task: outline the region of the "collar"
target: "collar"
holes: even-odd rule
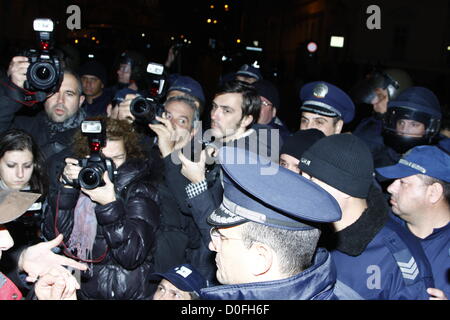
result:
[[[388,217],[389,209],[383,194],[376,186],[372,185],[367,199],[368,207],[356,222],[341,231],[325,235],[323,241],[325,242],[325,246],[330,250],[338,250],[351,256],[356,256],[360,255],[383,227]]]
[[[72,129],[76,129],[80,127],[82,122],[84,121],[86,117],[86,113],[84,109],[80,108],[77,113],[70,118],[61,123],[53,122],[53,121],[49,119],[47,115],[45,116],[45,120],[49,128],[50,134],[54,134],[66,131]]]
[[[222,285],[206,288],[201,290],[201,295],[202,299],[217,300],[285,300],[310,300],[331,298],[332,297],[334,284],[336,280],[336,271],[329,252],[325,249],[319,248],[315,256],[313,266],[296,275],[285,279],[272,281],[231,285]]]
[[[449,221],[446,225],[440,228],[434,228],[432,233],[430,235],[423,239],[419,239],[425,241],[434,239],[441,236],[441,235],[445,234],[450,231],[450,223]]]

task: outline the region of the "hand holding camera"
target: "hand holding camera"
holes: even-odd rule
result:
[[[17,86],[23,89],[24,87],[24,83],[27,79],[27,76],[26,76],[28,68],[30,65],[28,58],[23,56],[15,56],[11,61],[8,70],[7,74],[10,78],[12,83],[13,83]]]
[[[111,107],[111,112],[107,115],[113,119],[124,120],[126,120],[132,123],[135,119],[134,115],[133,115],[130,110],[130,106],[131,102],[139,95],[133,94],[127,94],[124,99],[114,99],[114,100]]]
[[[155,117],[161,124],[148,124],[149,128],[157,134],[158,138],[158,146],[160,150],[162,157],[164,158],[170,154],[176,149],[177,142],[177,134],[175,129],[171,122],[166,117],[164,113],[162,117]]]
[[[32,106],[38,102],[43,102],[49,95],[58,91],[63,80],[64,75],[62,62],[58,56],[53,52],[53,21],[49,19],[35,19],[33,23],[33,27],[37,34],[38,49],[29,49],[15,56],[10,63],[7,74],[10,78],[12,83],[24,90],[23,97],[20,102],[27,106]]]
[[[110,180],[108,172],[104,172],[102,179],[104,182],[103,186],[92,189],[81,188],[82,192],[89,196],[92,201],[96,202],[101,205],[105,205],[112,202],[116,201],[116,197],[115,192],[114,185]]]
[[[68,184],[67,187],[72,187],[73,185],[77,185],[76,181],[78,181],[78,186],[80,186],[80,182],[88,188],[81,188],[82,191],[90,197],[92,201],[96,202],[102,205],[112,202],[116,200],[114,188],[114,184],[110,180],[108,172],[106,170],[100,177],[103,182],[100,184],[103,185],[93,188],[89,183],[90,183],[95,180],[96,182],[100,180],[98,174],[93,179],[92,172],[88,172],[80,173],[83,169],[79,164],[79,160],[72,158],[66,158],[65,162],[67,164],[64,169],[63,173],[66,178],[69,182],[69,186]],[[88,183],[86,185],[86,179]]]
[[[53,53],[53,21],[49,19],[35,19],[33,25],[38,37],[38,49],[29,49],[22,55],[28,58],[30,64],[26,73],[26,80],[23,85],[24,88],[30,92],[42,92],[47,94],[56,92],[58,91],[63,79],[63,72],[62,63],[58,57]]]
[[[72,185],[78,178],[80,170],[81,172],[82,167],[79,166],[79,162],[77,159],[71,158],[67,158],[65,159],[66,165],[63,171],[63,175],[62,179],[64,179],[65,178],[67,183],[68,183],[67,187],[72,187]]]
[[[104,124],[100,121],[83,121],[81,130],[88,138],[90,153],[88,157],[79,160],[72,158],[65,159],[66,165],[61,178],[68,186],[80,188],[85,193],[90,196],[92,200],[101,204],[105,204],[110,202],[115,201],[115,194],[113,181],[117,173],[114,162],[110,159],[102,155],[101,150],[106,144],[106,133]]]

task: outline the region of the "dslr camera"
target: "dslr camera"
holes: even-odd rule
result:
[[[79,160],[79,165],[83,168],[79,173],[77,181],[74,181],[73,185],[79,187],[90,190],[99,187],[104,186],[105,184],[103,177],[104,172],[108,172],[108,177],[113,183],[116,175],[117,175],[117,171],[113,161],[109,158],[104,157],[101,153],[101,148],[106,145],[106,129],[104,123],[101,121],[83,121],[81,128],[83,134],[87,136],[90,150],[90,156],[86,158]]]
[[[41,93],[39,101],[43,101],[49,93],[53,93],[58,91],[63,79],[63,70],[60,59],[53,53],[53,39],[52,34],[54,25],[52,20],[48,19],[35,19],[33,25],[38,37],[38,45],[39,49],[29,49],[22,54],[28,58],[30,63],[27,73],[27,80],[25,81],[24,88],[31,92],[42,92],[46,94],[45,97]]]
[[[145,126],[148,124],[156,124],[160,122],[155,119],[156,116],[163,116],[164,108],[161,102],[166,94],[168,84],[166,72],[163,65],[156,63],[150,62],[147,67],[147,73],[145,81],[146,89],[139,91],[138,96],[131,101],[130,106],[130,113],[134,116],[136,124]],[[124,97],[120,97],[116,96],[112,101],[112,106],[114,107],[121,102],[124,101]]]
[[[154,118],[157,116],[162,116],[164,109],[161,102],[165,95],[167,90],[167,81],[164,66],[157,63],[150,62],[147,67],[147,73],[146,82],[147,88],[139,96],[132,100],[130,107],[130,112],[135,118],[137,123],[146,125],[150,123],[155,124],[160,123]]]

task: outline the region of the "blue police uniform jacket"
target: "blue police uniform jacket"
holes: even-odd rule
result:
[[[450,222],[447,225],[441,228],[434,229],[432,233],[427,237],[423,239],[418,238],[431,265],[434,280],[436,288],[443,290],[447,297],[450,298]],[[395,218],[407,232],[414,236],[407,226],[406,222],[396,216]]]
[[[368,208],[355,223],[334,235],[338,239],[336,248],[330,252],[336,265],[337,279],[349,288],[353,289],[362,299],[372,300],[376,299],[387,300],[409,300],[428,299],[427,288],[434,285],[431,266],[419,242],[405,232],[401,226],[390,217],[389,210],[381,192],[378,188],[373,187],[370,192],[368,200]]]
[[[313,265],[311,267],[296,275],[285,279],[272,281],[252,283],[227,285],[223,285],[206,288],[201,290],[201,299],[216,300],[334,300],[342,298],[350,298],[350,296],[346,295],[345,288],[336,287],[336,271],[329,252],[325,249],[319,248],[316,253]]]

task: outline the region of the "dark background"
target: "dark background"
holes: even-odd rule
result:
[[[105,1],[95,0],[56,0],[50,1],[32,0],[0,0],[0,67],[6,69],[11,58],[22,50],[36,46],[36,36],[32,28],[32,22],[37,17],[51,18],[55,23],[56,44],[71,55],[75,64],[80,64],[88,60],[88,54],[93,54],[109,68],[110,84],[115,82],[115,66],[119,54],[126,49],[140,50],[150,61],[165,63],[169,47],[175,43],[184,44],[172,70],[195,78],[203,85],[207,97],[211,98],[221,76],[237,69],[243,64],[257,61],[265,78],[272,80],[280,90],[282,102],[280,116],[291,129],[297,129],[299,121],[298,92],[304,83],[315,80],[330,81],[345,90],[350,90],[366,73],[374,68],[401,68],[410,73],[415,84],[427,87],[436,93],[444,108],[448,108],[450,97],[450,0],[411,1],[403,0],[277,0],[203,0],[189,1],[155,0]],[[365,24],[370,15],[366,13],[367,7],[374,4],[381,8],[381,30],[369,30]],[[65,12],[72,3],[81,8],[81,29],[72,31],[67,28],[66,22],[70,15]],[[329,44],[331,35],[341,36],[345,38],[344,48],[331,48]],[[318,44],[318,51],[311,55],[306,49],[306,45],[311,40]],[[260,52],[246,50],[246,46],[255,46],[255,42],[264,51]],[[356,121],[370,110],[359,109]]]

